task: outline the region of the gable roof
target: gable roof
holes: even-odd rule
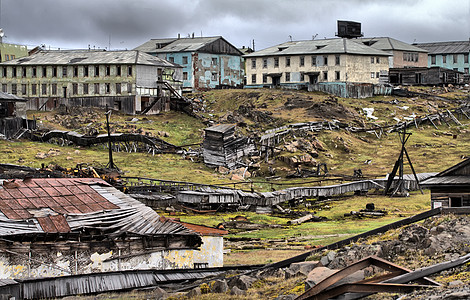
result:
[[[227,41],[221,36],[215,36],[213,37],[205,37],[183,38],[172,38],[156,39],[152,39],[139,46],[134,49],[148,53],[160,53],[183,52],[197,52],[201,50],[211,44],[219,40],[221,40],[229,45],[232,49],[232,51],[242,56],[242,52]]]
[[[413,45],[423,49],[427,50],[429,54],[449,54],[470,53],[470,41],[450,41],[448,42],[444,42],[422,43],[414,43]]]
[[[146,65],[162,67],[181,68],[181,66],[137,50],[116,51],[78,50],[44,50],[32,55],[0,63],[2,65],[67,65],[100,64],[115,64]]]
[[[424,186],[445,185],[470,185],[470,158],[468,158],[463,161],[425,180],[419,183]]]
[[[342,38],[337,38],[333,39],[316,40],[296,41],[288,42],[245,55],[244,57],[276,56],[310,54],[308,55],[335,54],[342,54],[344,53],[349,54],[362,55],[385,56],[392,56],[388,53],[362,44],[350,39]]]
[[[26,102],[29,100],[20,97],[16,95],[11,94],[0,91],[0,102]]]
[[[162,221],[157,213],[147,206],[116,189],[101,179],[91,178],[33,178],[22,180],[0,180],[0,236],[30,235],[51,234],[55,233],[80,234],[92,231],[111,237],[126,234],[135,234],[141,236],[178,235],[197,235],[196,233],[180,224],[169,221]]]
[[[361,42],[373,48],[386,51],[391,51],[395,50],[413,52],[422,52],[424,53],[429,51],[412,45],[389,37],[376,37],[372,38],[360,38],[355,41]]]

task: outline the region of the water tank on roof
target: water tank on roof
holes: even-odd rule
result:
[[[361,23],[352,21],[344,21],[338,20],[337,23],[337,30],[336,36],[343,38],[353,38],[362,37],[363,35],[361,31]]]

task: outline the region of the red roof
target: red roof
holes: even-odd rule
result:
[[[96,184],[110,186],[106,182],[100,179],[88,178],[32,178],[34,179],[8,181],[4,181],[2,186],[0,186],[0,210],[8,219],[20,220],[36,218],[44,231],[50,233],[61,233],[70,232],[70,228],[63,215],[88,213],[119,208],[104,197],[89,185]]]

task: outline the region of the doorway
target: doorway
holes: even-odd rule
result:
[[[459,197],[450,197],[450,207],[462,207],[463,205],[462,197],[461,196]]]
[[[67,87],[63,87],[63,98],[67,98]]]

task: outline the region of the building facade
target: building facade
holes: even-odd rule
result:
[[[178,64],[182,66],[183,86],[183,90],[188,91],[204,90],[225,87],[237,87],[242,85],[244,76],[243,70],[242,53],[235,47],[228,42],[221,36],[215,37],[199,37],[185,38],[163,39],[153,39],[139,46],[135,49]]]
[[[247,87],[303,85],[325,82],[340,82],[377,83],[381,82],[380,78],[388,76],[390,54],[381,50],[375,49],[350,39],[340,38],[332,39],[288,42],[249,54],[244,56],[246,60]]]
[[[180,90],[182,76],[181,67],[175,64],[138,51],[106,51],[80,50],[56,51],[41,51],[30,56],[0,63],[0,82],[2,91],[28,99],[28,109],[34,110],[45,109],[53,109],[62,104],[69,106],[91,106],[104,108],[109,107],[130,114],[135,114],[143,111],[157,100],[162,100],[147,113],[157,113],[170,107],[171,94],[170,90],[176,91]]]
[[[22,45],[15,44],[3,43],[0,37],[0,62],[2,62],[12,60],[23,57],[28,56],[28,51],[26,46]]]
[[[429,67],[440,67],[453,70],[462,72],[468,76],[469,72],[470,64],[469,60],[470,48],[470,40],[468,41],[457,41],[445,42],[423,43],[418,43],[412,44],[418,47],[424,49],[428,51],[428,58],[427,62]]]
[[[363,38],[356,40],[361,42],[365,45],[390,53],[392,56],[389,57],[389,67],[392,68],[428,67],[428,55],[427,50],[423,49],[401,41],[388,37],[376,37],[374,38]]]

